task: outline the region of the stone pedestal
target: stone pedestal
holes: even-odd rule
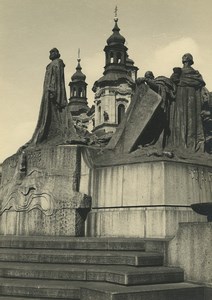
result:
[[[2,170],[2,180],[0,194],[1,205],[0,226],[0,234],[27,235],[59,235],[80,236],[84,236],[84,230],[85,220],[91,206],[91,197],[80,190],[81,182],[81,148],[77,146],[56,146],[52,147],[47,147],[32,149],[27,149],[24,153],[16,154],[9,158],[3,163]]]
[[[93,170],[92,205],[92,210],[89,214],[87,222],[87,236],[111,236],[134,237],[159,238],[168,238],[174,236],[178,228],[178,224],[181,222],[205,221],[205,217],[199,215],[193,212],[190,206],[192,203],[212,201],[212,168],[198,164],[179,162],[173,160],[167,161],[160,160],[156,161],[142,162],[115,165],[106,167],[97,167]]]

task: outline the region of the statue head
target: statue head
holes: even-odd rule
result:
[[[193,57],[190,53],[185,53],[187,54],[184,54],[182,58],[182,62],[183,64],[188,63],[190,65],[194,64]]]
[[[153,72],[151,71],[147,71],[146,73],[145,71],[144,77],[150,79],[154,79],[155,78]]]
[[[60,57],[60,54],[58,49],[56,48],[54,48],[50,50],[49,60],[50,58],[50,60],[54,60]]]

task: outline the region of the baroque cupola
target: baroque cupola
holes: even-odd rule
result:
[[[112,33],[107,40],[104,48],[105,56],[105,64],[103,76],[95,82],[92,89],[95,93],[95,127],[93,131],[98,135],[104,135],[104,133],[108,134],[110,132],[114,133],[117,127],[120,123],[131,101],[133,90],[135,86],[135,82],[131,75],[130,71],[133,67],[133,63],[127,66],[127,60],[128,56],[127,51],[128,49],[125,44],[125,38],[120,33],[120,29],[118,25],[117,7],[115,11],[114,25]]]
[[[112,31],[113,31],[113,34],[107,39],[107,43],[109,46],[117,44],[123,44],[124,46],[125,42],[125,38],[119,33],[120,29],[118,26],[118,18],[116,18],[114,19],[115,23],[114,27]]]
[[[77,59],[78,63],[76,68],[76,72],[72,75],[71,79],[73,82],[80,81],[85,82],[86,77],[87,76],[83,74],[81,70],[82,70],[80,63],[81,59],[79,58]]]
[[[71,80],[69,84],[70,88],[70,92],[69,107],[72,115],[75,116],[85,113],[89,110],[87,99],[87,83],[85,82],[86,78],[85,74],[82,73],[82,68],[80,63],[81,61],[78,54],[78,60],[77,58],[78,63],[76,68],[76,72],[72,75]]]
[[[105,65],[103,75],[105,75],[94,83],[93,90],[95,93],[96,88],[102,86],[109,84],[115,85],[120,82],[127,81],[131,84],[135,83],[131,76],[128,75],[127,63],[127,59],[128,55],[127,52],[128,48],[125,45],[125,39],[120,33],[120,29],[118,25],[118,19],[116,14],[114,20],[115,24],[112,30],[113,32],[111,36],[107,40],[107,44],[104,49],[105,55]]]
[[[116,76],[117,78],[127,74],[126,68],[127,48],[125,45],[125,39],[120,33],[120,29],[118,26],[118,19],[116,16],[114,19],[115,25],[114,23],[113,33],[107,40],[107,44],[104,49],[105,55],[105,70],[103,74],[105,75],[114,73],[118,74]]]

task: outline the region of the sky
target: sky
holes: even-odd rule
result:
[[[57,46],[65,65],[66,92],[69,99],[70,93],[68,85],[77,65],[78,47],[80,50],[82,71],[86,76],[86,81],[88,85],[88,99],[90,107],[94,102],[94,95],[91,89],[94,82],[102,76],[105,63],[104,49],[107,38],[111,35],[114,24],[114,11],[117,4],[120,33],[125,37],[129,55],[139,69],[138,76],[143,76],[146,70],[152,70],[156,76],[164,75],[170,77],[173,67],[182,67],[181,58],[184,53],[192,53],[194,60],[194,67],[202,74],[208,89],[212,92],[212,0],[206,0],[58,0],[0,0],[0,134],[0,162],[16,152],[18,148],[30,139],[35,129],[42,95],[43,81],[46,67],[49,62],[49,50]]]

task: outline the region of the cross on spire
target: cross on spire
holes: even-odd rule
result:
[[[117,4],[114,11],[115,15],[114,20],[117,21],[118,20],[117,13],[118,13],[118,9]]]
[[[80,48],[78,48],[78,61],[82,60],[80,58]]]

